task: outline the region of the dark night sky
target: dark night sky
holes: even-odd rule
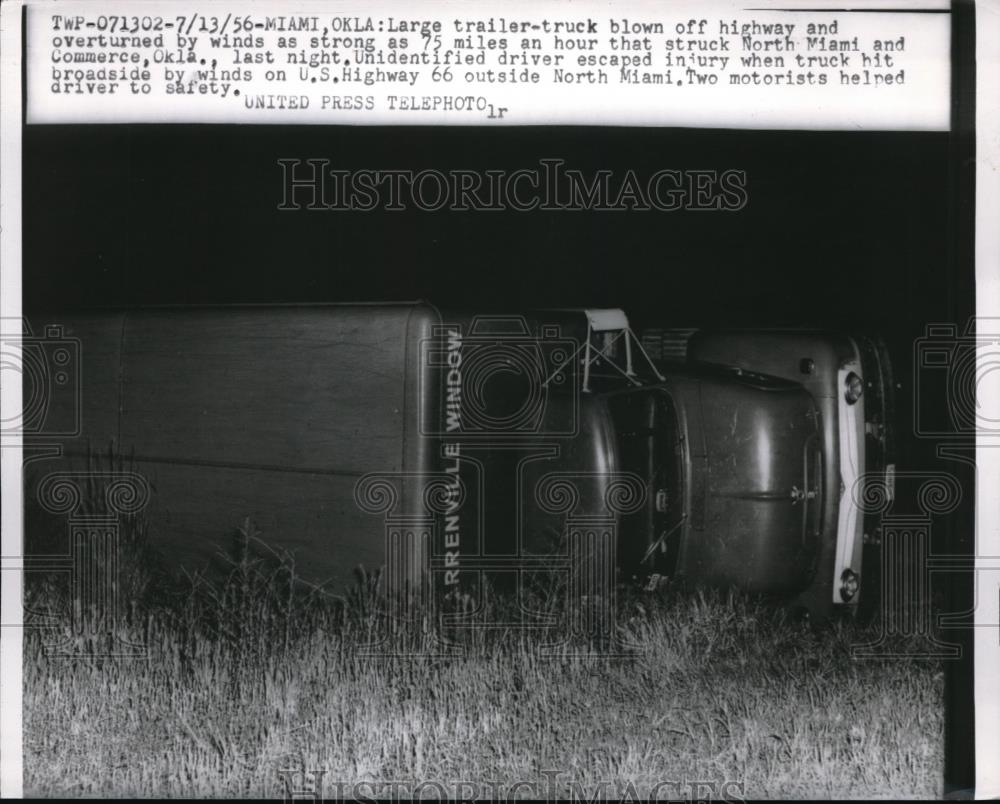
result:
[[[27,127],[25,143],[25,308],[196,302],[337,301],[425,298],[443,306],[624,306],[638,323],[687,324],[739,321],[768,324],[835,323],[887,326],[947,318],[957,278],[949,256],[948,134],[757,132],[632,129],[517,128],[495,129],[173,126]],[[749,202],[740,212],[380,212],[278,211],[283,186],[279,158],[326,158],[336,168],[535,169],[540,158],[559,158],[588,176],[601,168],[647,176],[660,169],[745,169]]]

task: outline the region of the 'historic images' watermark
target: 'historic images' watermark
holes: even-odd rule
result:
[[[353,212],[418,210],[428,212],[480,211],[485,212],[514,211],[628,211],[635,212],[712,211],[735,212],[744,208],[748,200],[746,171],[735,169],[662,169],[640,175],[635,170],[617,171],[602,169],[587,174],[579,169],[564,167],[564,160],[556,158],[540,159],[538,165],[513,170],[503,169],[470,170],[456,169],[347,169],[332,167],[329,158],[289,158],[278,160],[282,185],[278,210],[347,211]]]
[[[745,785],[743,781],[724,779],[662,779],[642,784],[604,779],[586,782],[569,779],[570,772],[556,769],[539,769],[540,778],[509,780],[467,780],[403,779],[387,780],[361,779],[350,782],[330,778],[326,770],[306,770],[282,769],[277,772],[284,787],[285,802],[299,801],[350,800],[364,801],[387,800],[429,800],[442,801],[483,800],[506,801],[521,799],[553,801],[632,801],[711,802],[718,801],[741,802],[745,800]]]

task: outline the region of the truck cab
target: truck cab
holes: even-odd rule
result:
[[[726,371],[700,370],[668,371],[663,381],[641,392],[619,390],[604,397],[616,432],[616,444],[622,465],[650,477],[649,505],[641,520],[623,522],[623,540],[631,546],[622,554],[623,566],[643,575],[673,575],[700,583],[786,597],[802,593],[813,585],[824,536],[822,519],[823,479],[819,416],[814,402],[796,384],[758,375],[735,376]]]
[[[654,363],[633,333],[622,310],[582,311],[586,325],[572,333],[582,341],[579,375],[584,400],[601,413],[611,468],[644,479],[644,504],[620,515],[618,562],[620,576],[654,588],[663,577],[675,576],[692,582],[819,602],[820,562],[836,534],[824,518],[827,491],[822,412],[811,394],[796,381],[752,371],[707,364]],[[592,440],[593,435],[581,431],[581,438]],[[812,608],[825,609],[821,601]]]
[[[823,530],[836,536],[825,541],[820,550],[817,581],[801,601],[811,609],[835,606],[854,609],[867,594],[866,606],[877,601],[880,570],[878,562],[879,526],[877,514],[862,514],[855,502],[858,483],[880,482],[890,500],[894,492],[893,393],[891,366],[886,350],[878,339],[819,330],[704,330],[692,333],[686,349],[688,364],[726,366],[736,370],[760,372],[797,383],[813,397],[820,413],[823,463]]]

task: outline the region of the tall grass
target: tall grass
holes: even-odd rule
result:
[[[933,797],[941,795],[943,675],[940,663],[910,659],[857,661],[850,646],[874,638],[844,623],[820,632],[744,596],[703,591],[626,597],[618,608],[617,629],[622,641],[640,648],[617,658],[581,654],[579,643],[542,655],[557,630],[450,628],[419,618],[403,658],[365,656],[365,650],[384,629],[378,575],[360,574],[358,589],[345,601],[331,601],[298,581],[292,557],[263,546],[251,522],[244,522],[215,574],[193,576],[171,606],[163,598],[128,611],[122,628],[147,647],[144,657],[128,659],[54,658],[45,653],[53,634],[34,629],[27,636],[24,703],[25,789],[28,795],[279,797],[287,793],[284,771],[323,771],[326,797],[366,781],[365,795],[390,795],[386,782],[439,782],[450,791],[458,781],[509,786],[518,781],[534,782],[519,793],[619,797],[631,788],[642,794],[665,782],[706,782],[734,797]],[[33,585],[35,606],[57,612],[50,585]],[[446,657],[431,648],[444,636],[464,650]]]

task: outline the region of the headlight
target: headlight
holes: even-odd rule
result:
[[[860,581],[856,573],[848,569],[841,574],[841,582],[840,593],[841,597],[844,602],[850,602],[855,596],[859,589]]]
[[[855,372],[850,372],[845,379],[845,398],[849,404],[855,404],[862,396],[864,388],[862,379]]]

